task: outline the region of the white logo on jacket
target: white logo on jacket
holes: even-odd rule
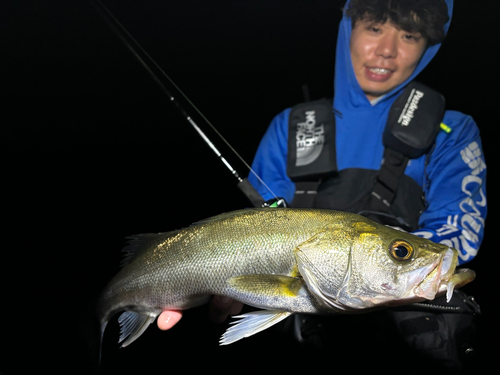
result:
[[[483,180],[479,175],[486,167],[481,151],[477,142],[472,142],[460,152],[463,161],[471,168],[471,173],[462,179],[461,190],[467,196],[458,204],[463,215],[449,215],[447,219],[447,223],[441,226],[436,232],[437,237],[441,237],[456,233],[453,237],[443,239],[440,243],[456,248],[459,252],[459,256],[462,261],[467,261],[474,257],[478,251],[477,244],[479,240],[478,234],[484,226],[484,219],[477,207],[486,207],[486,198],[482,188]],[[414,232],[414,234],[430,239],[434,236],[431,232],[423,231]]]
[[[316,117],[316,111],[305,111],[305,121],[297,123],[296,144],[296,166],[304,166],[312,163],[318,158],[322,151],[325,137],[324,133],[325,133],[323,124],[317,126]]]

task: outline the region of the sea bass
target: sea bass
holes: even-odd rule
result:
[[[160,234],[142,234],[130,237],[121,271],[112,279],[103,292],[99,302],[98,313],[101,326],[101,339],[109,319],[118,312],[123,312],[119,319],[121,327],[120,341],[124,347],[137,339],[163,310],[183,310],[206,303],[212,294],[226,296],[260,309],[237,317],[241,319],[224,333],[219,343],[228,344],[266,329],[294,313],[320,314],[365,312],[377,307],[402,305],[432,298],[446,292],[449,300],[454,289],[471,281],[476,277],[473,271],[466,269],[456,270],[458,255],[457,250],[374,222],[356,214],[329,210],[305,209],[262,208],[242,210],[219,215],[194,224],[188,228]]]

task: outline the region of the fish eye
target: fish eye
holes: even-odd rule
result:
[[[413,254],[414,250],[412,245],[406,241],[401,240],[397,240],[393,242],[392,242],[389,248],[390,253],[393,258],[399,261],[405,261],[411,259],[411,258]]]

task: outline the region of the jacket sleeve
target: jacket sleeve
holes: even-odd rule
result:
[[[274,198],[275,196],[284,198],[289,204],[292,200],[295,192],[295,185],[289,178],[287,174],[288,123],[289,116],[291,109],[289,108],[277,115],[272,121],[261,141],[258,148],[251,167],[258,177],[254,173],[250,173],[248,179],[262,196],[266,200]]]
[[[484,234],[484,226],[487,212],[486,197],[486,167],[478,129],[473,119],[458,112],[448,111],[443,122],[453,130],[450,134],[441,133],[438,137],[435,148],[428,159],[426,169],[427,180],[424,191],[428,207],[421,215],[419,221],[420,229],[413,233],[438,243],[442,243],[455,248],[459,251],[459,265],[469,261],[476,256]]]

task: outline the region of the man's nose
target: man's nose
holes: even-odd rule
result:
[[[397,55],[397,36],[390,34],[388,34],[379,40],[379,42],[375,51],[376,55],[385,58],[395,58]]]

